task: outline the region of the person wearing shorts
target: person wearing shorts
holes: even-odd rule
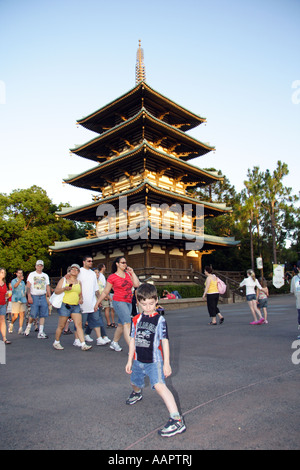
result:
[[[81,282],[77,279],[80,272],[80,266],[77,264],[72,264],[67,280],[65,277],[61,278],[56,287],[55,294],[59,295],[64,293],[61,306],[58,310],[59,318],[58,324],[55,335],[55,340],[53,344],[54,349],[59,350],[63,350],[64,348],[60,342],[60,338],[69,317],[71,316],[75,326],[77,335],[81,345],[81,350],[86,351],[92,348],[88,344],[87,346],[84,340],[84,335],[82,325],[82,318],[80,306],[82,303],[82,293]]]
[[[101,325],[103,325],[103,321],[100,317],[99,312],[94,312],[94,306],[99,295],[99,288],[96,275],[92,268],[93,258],[87,254],[83,258],[83,265],[80,269],[78,279],[81,283],[82,289],[83,303],[81,304],[82,320],[82,325],[85,332],[85,341],[93,341],[93,339],[89,336],[94,329],[97,337],[96,344],[97,346],[103,345],[103,341],[101,335]],[[77,337],[74,343],[76,346]],[[86,329],[85,329],[86,323],[87,325]]]
[[[157,308],[157,303],[158,299],[156,287],[146,283],[139,286],[136,292],[138,304],[142,312],[134,317],[132,321],[131,334],[128,359],[125,369],[127,373],[131,375],[131,385],[133,390],[126,401],[126,405],[133,405],[142,399],[142,390],[144,387],[144,380],[147,375],[153,390],[155,390],[164,402],[169,412],[170,416],[166,425],[158,431],[159,435],[163,437],[170,437],[176,434],[184,432],[186,428],[183,418],[180,414],[174,397],[172,393],[168,388],[165,382],[165,377],[171,376],[172,370],[170,364],[170,357],[168,331],[165,318],[158,313]]]
[[[103,320],[102,315],[100,307],[97,312],[93,312],[89,314],[88,326],[85,331],[85,337],[86,341],[94,341],[90,336],[90,334],[94,328],[100,326],[100,336],[97,340],[97,345],[107,345],[112,341],[108,337],[106,331]],[[103,268],[105,271],[105,265],[101,265],[97,268],[93,270],[96,275],[98,286],[99,296],[104,289],[106,281],[104,276],[100,273]],[[102,306],[104,302],[103,300]]]
[[[257,289],[257,294],[258,308],[260,311],[262,315],[263,312],[264,319],[264,323],[268,325],[267,315],[267,311],[268,301],[269,291],[267,285],[267,283],[265,279],[260,279],[260,283],[263,288],[263,290]]]
[[[257,306],[256,292],[255,289],[264,290],[256,278],[253,270],[249,269],[247,272],[247,277],[241,282],[239,287],[246,286],[246,298],[251,312],[253,316],[253,321],[249,323],[252,325],[260,325],[265,322],[262,316],[260,311]]]
[[[114,315],[114,309],[112,308],[110,296],[107,296],[107,298],[103,299],[101,303],[103,310],[104,308],[104,313],[107,325],[107,327],[116,327]],[[95,271],[95,272],[97,276],[99,288],[99,293],[101,294],[104,289],[106,285],[106,280],[105,276],[106,268],[105,264],[101,263]],[[110,318],[110,309],[111,311],[111,321]]]
[[[6,271],[4,268],[0,268],[0,330],[4,344],[11,344],[11,342],[7,340],[6,335],[7,328],[6,327],[6,310],[7,290],[7,286],[5,281],[6,277]]]
[[[123,333],[126,342],[129,347],[130,339],[131,313],[132,307],[132,291],[133,287],[138,287],[140,283],[139,280],[131,267],[127,266],[126,260],[123,256],[119,256],[114,261],[112,265],[112,274],[108,277],[105,288],[98,299],[94,309],[96,312],[101,303],[109,294],[112,288],[114,289],[113,302],[113,308],[118,317],[118,325],[113,340],[110,345],[110,348],[118,352],[123,349],[119,346],[119,341]]]
[[[23,325],[26,308],[27,301],[26,294],[26,289],[23,272],[20,268],[16,272],[16,278],[12,280],[11,284],[12,290],[12,295],[11,302],[12,306],[11,321],[9,325],[9,330],[8,328],[9,333],[13,333],[13,327],[15,322],[19,317],[19,325],[18,334],[23,334]]]
[[[44,331],[45,320],[49,315],[49,310],[48,306],[47,297],[49,299],[51,294],[50,291],[50,283],[49,278],[47,274],[43,272],[44,267],[44,263],[41,259],[36,262],[36,270],[30,273],[27,279],[28,303],[31,305],[29,322],[25,330],[25,336],[29,336],[32,324],[35,319],[39,318],[39,331],[37,337],[40,339],[47,339],[48,337]]]

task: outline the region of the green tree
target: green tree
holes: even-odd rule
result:
[[[263,180],[264,186],[264,194],[262,203],[262,207],[264,211],[264,223],[265,235],[268,235],[268,227],[270,227],[270,232],[272,247],[273,262],[277,265],[277,251],[283,247],[289,234],[289,225],[291,225],[291,221],[290,219],[297,215],[298,211],[294,204],[300,200],[298,196],[292,194],[292,188],[284,186],[283,179],[289,172],[287,164],[280,161],[277,162],[277,166],[272,175],[269,169],[264,174]]]
[[[64,205],[61,204],[59,207],[52,203],[45,190],[37,186],[33,186],[27,189],[17,189],[8,194],[0,194],[0,266],[4,267],[11,273],[20,268],[27,272],[33,270],[37,259],[43,259],[45,263],[45,269],[49,270],[51,266],[51,260],[48,250],[48,246],[53,244],[55,240],[67,240],[75,237],[78,228],[74,222],[56,217],[55,212]]]

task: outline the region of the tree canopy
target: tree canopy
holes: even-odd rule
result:
[[[290,266],[298,261],[300,257],[300,229],[299,216],[300,210],[298,205],[299,199],[299,194],[292,194],[292,188],[284,186],[284,178],[289,172],[287,164],[278,161],[277,166],[272,173],[268,168],[264,173],[257,165],[252,169],[248,169],[247,178],[244,182],[244,187],[238,195],[233,188],[228,187],[228,180],[225,187],[227,198],[226,202],[232,205],[233,209],[231,215],[223,215],[224,227],[227,227],[227,232],[242,242],[239,250],[226,250],[227,256],[221,250],[211,255],[211,263],[221,269],[235,270],[234,266],[238,269],[255,268],[255,261],[256,257],[262,257],[266,268],[265,272],[272,273],[272,264],[282,263]],[[218,218],[209,221],[210,227],[215,235],[224,235],[224,229],[220,229]],[[222,202],[225,193],[220,192],[220,186],[217,182],[211,189],[212,197],[216,196]]]
[[[49,198],[45,190],[37,186],[33,186],[27,189],[17,189],[12,191],[10,195],[4,194],[0,194],[0,265],[6,268],[10,272],[14,272],[19,268],[26,272],[34,270],[36,259],[42,259],[45,264],[45,269],[50,270],[53,262],[48,251],[48,246],[54,244],[54,240],[66,240],[76,238],[81,235],[82,229],[77,223],[56,217],[55,212],[61,209],[64,205],[55,206]]]

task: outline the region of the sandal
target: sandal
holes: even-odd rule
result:
[[[210,322],[209,325],[217,325],[217,323],[215,322]]]
[[[4,344],[8,345],[12,343],[10,342],[12,341],[6,340],[5,339]]]

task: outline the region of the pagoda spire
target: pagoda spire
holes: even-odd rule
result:
[[[141,46],[141,40],[139,40],[139,49],[138,47],[136,58],[137,58],[136,63],[136,85],[140,83],[141,82],[146,80],[146,74],[144,62],[144,52],[142,47]]]

